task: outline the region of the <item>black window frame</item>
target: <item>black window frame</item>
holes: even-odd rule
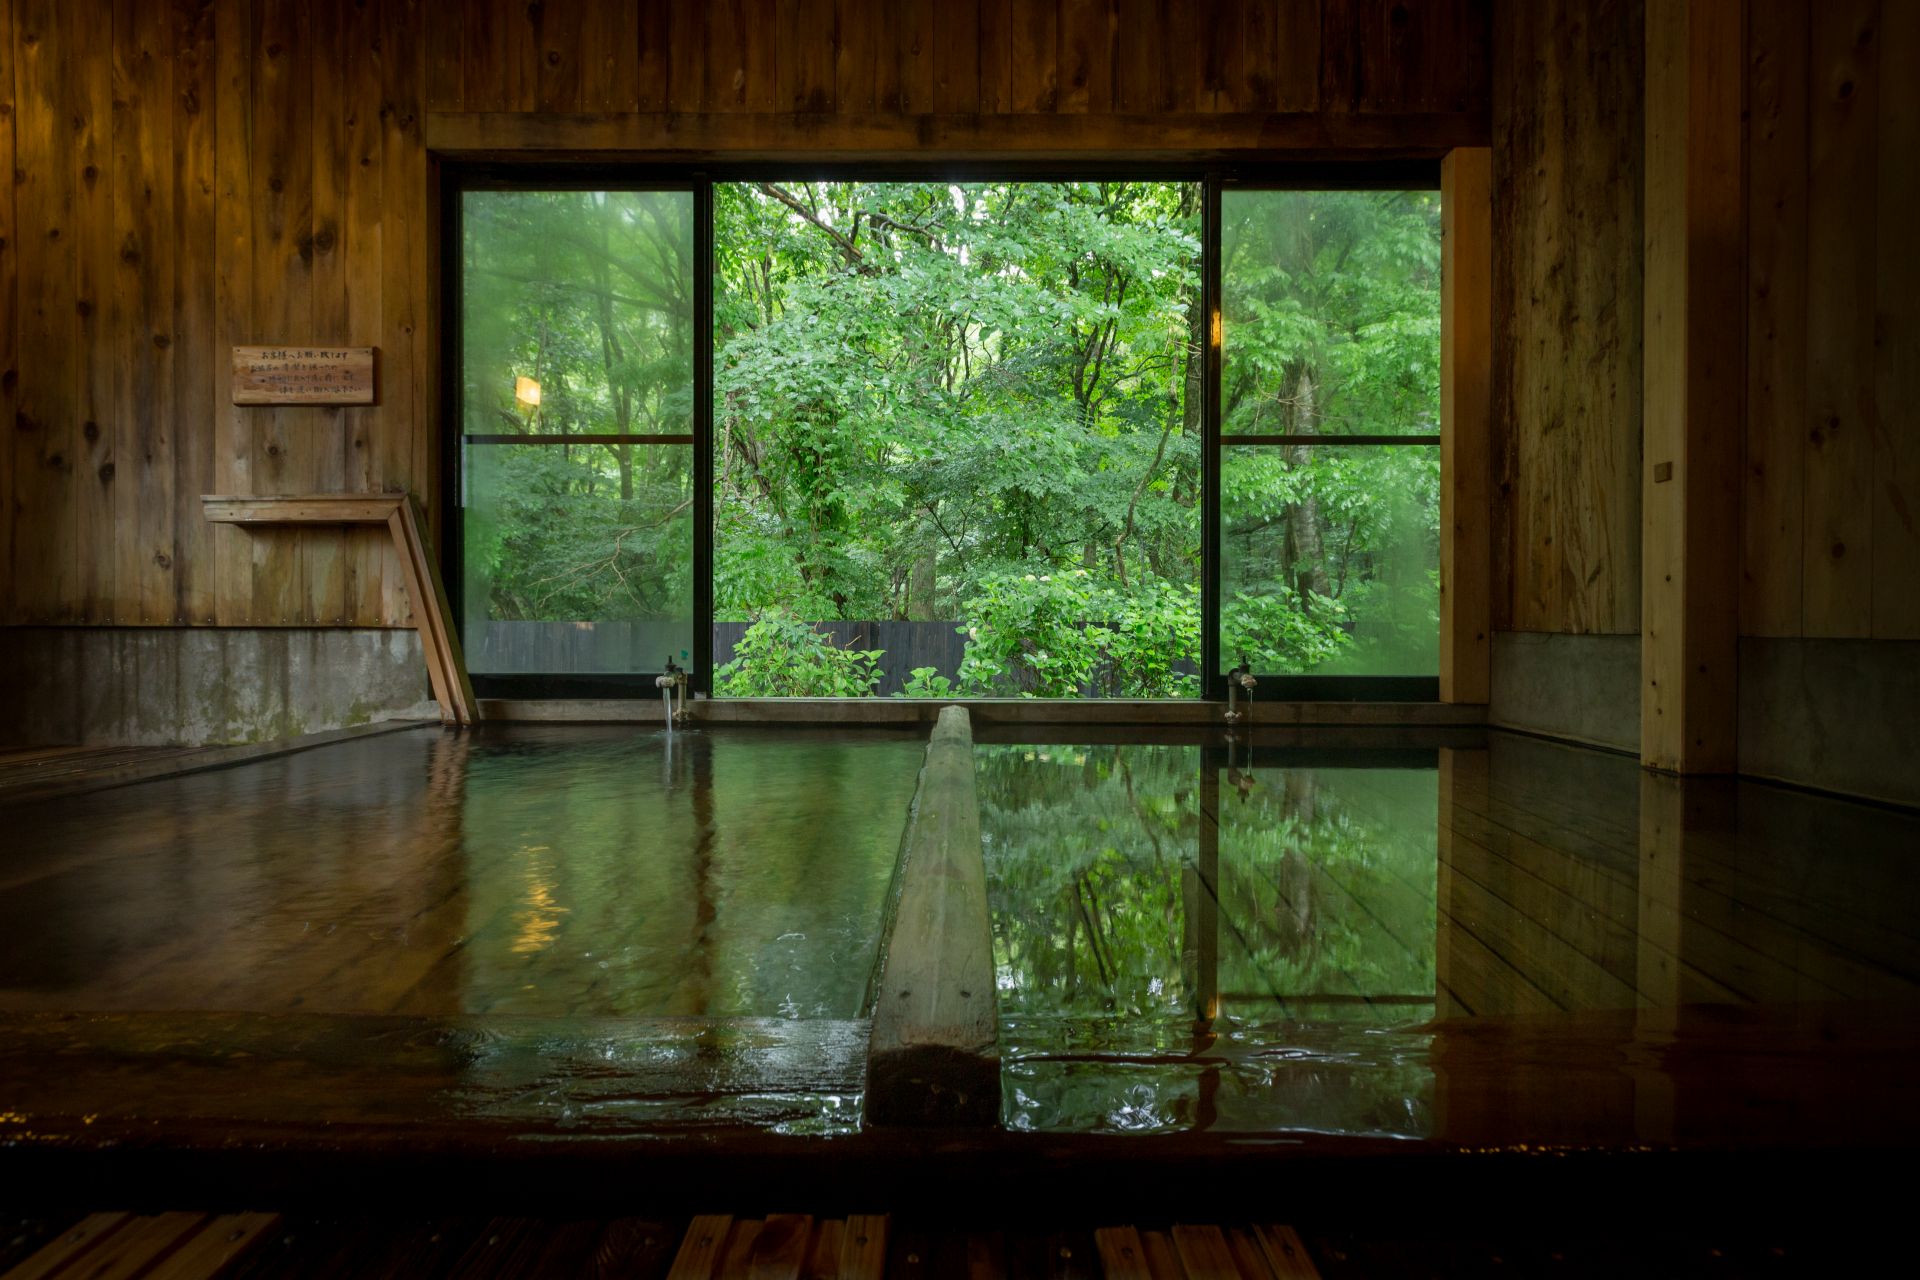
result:
[[[1220,506],[1221,460],[1227,447],[1263,448],[1294,443],[1359,447],[1441,445],[1441,434],[1384,435],[1230,436],[1222,431],[1223,348],[1221,338],[1223,296],[1220,199],[1229,191],[1248,193],[1288,191],[1441,190],[1441,167],[1438,161],[1319,168],[1279,176],[1269,172],[1238,171],[1223,178],[1211,188],[1205,254],[1209,308],[1213,321],[1208,378],[1203,495],[1209,510],[1204,518],[1210,540],[1205,553],[1205,581],[1210,597],[1203,611],[1207,639],[1216,647],[1208,652],[1204,686],[1209,700],[1225,700],[1228,688],[1218,655],[1221,581]],[[1255,672],[1254,701],[1330,701],[1439,702],[1440,675],[1323,675]]]
[[[562,190],[691,191],[694,204],[695,301],[693,460],[694,476],[694,633],[689,685],[695,694],[712,696],[713,578],[713,188],[717,183],[751,181],[1192,181],[1202,188],[1202,301],[1209,320],[1203,395],[1201,539],[1201,699],[1221,703],[1228,695],[1219,652],[1221,542],[1219,490],[1223,441],[1221,415],[1221,198],[1225,191],[1441,189],[1438,157],[1329,163],[1220,166],[1191,162],[1082,161],[1066,162],[964,161],[812,162],[797,160],[694,165],[510,163],[445,163],[440,171],[440,537],[450,610],[464,641],[463,433],[464,196],[471,191]],[[1256,700],[1438,702],[1440,677],[1278,675],[1257,673]],[[624,673],[473,674],[476,694],[489,699],[657,697],[656,671]],[[1321,437],[1320,443],[1438,444],[1438,436],[1378,438]]]

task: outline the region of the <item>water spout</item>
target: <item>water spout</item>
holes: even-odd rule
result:
[[[687,719],[685,700],[689,674],[670,656],[666,663],[666,672],[656,678],[656,685],[662,692],[667,727],[669,734],[676,723],[685,723]],[[676,690],[679,695],[676,706]]]
[[[1250,719],[1252,698],[1251,693],[1257,682],[1251,671],[1251,666],[1247,655],[1241,654],[1240,665],[1227,672],[1228,702],[1225,719],[1230,725],[1245,716]],[[1238,709],[1237,702],[1239,696],[1244,696],[1249,707],[1244,713]]]

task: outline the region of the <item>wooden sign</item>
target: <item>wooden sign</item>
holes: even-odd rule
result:
[[[374,403],[374,349],[294,346],[233,346],[232,351],[232,403],[236,405],[361,405]]]

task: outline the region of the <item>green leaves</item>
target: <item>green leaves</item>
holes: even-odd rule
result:
[[[754,623],[735,646],[733,659],[715,670],[716,689],[721,695],[739,697],[870,697],[882,676],[877,664],[885,651],[842,648],[809,623],[775,611]]]
[[[716,603],[722,617],[749,618],[776,602],[825,618],[908,617],[907,587],[931,560],[934,580],[915,617],[953,617],[992,577],[1036,567],[1050,573],[1106,558],[1118,539],[1130,564],[1191,573],[1198,554],[1198,440],[1183,431],[1188,306],[1198,305],[1197,197],[1182,184],[816,183],[780,187],[785,199],[753,184],[728,184],[715,194],[719,293],[732,299],[715,366],[723,453],[716,478]],[[1154,480],[1127,526],[1129,498],[1151,470]],[[1178,439],[1154,459],[1170,424]],[[859,256],[850,270],[846,240]]]
[[[960,689],[977,696],[1069,697],[1090,693],[1096,696],[1160,698],[1198,695],[1198,678],[1191,668],[1199,648],[1200,608],[1198,588],[1148,579],[1127,590],[1079,568],[1058,574],[993,575],[982,582],[980,594],[965,602],[967,645],[960,671]]]
[[[913,669],[899,696],[909,697],[945,698],[954,696],[956,687],[951,679],[938,673],[935,667],[919,667]]]

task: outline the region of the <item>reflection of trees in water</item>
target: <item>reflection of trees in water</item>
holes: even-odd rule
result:
[[[1435,774],[1416,770],[1260,770],[1246,800],[1225,805],[1220,819],[1222,916],[1243,923],[1244,957],[1228,960],[1222,988],[1244,992],[1266,989],[1278,995],[1329,994],[1347,997],[1430,993],[1434,979]]]
[[[1354,996],[1419,994],[1433,989],[1436,774],[1419,770],[1249,769],[1244,794],[1223,769],[1218,787],[1203,778],[1198,748],[1148,746],[1036,747],[979,747],[977,765],[999,978],[1012,1129],[1133,1132],[1218,1129],[1257,1132],[1301,1126],[1360,1133],[1425,1135],[1431,1128],[1432,1076],[1423,1059],[1378,1030],[1425,1017],[1401,1004],[1376,1012]],[[1205,928],[1206,879],[1217,879],[1220,991],[1289,998],[1266,1007],[1228,1000],[1231,1022],[1197,1036],[1191,1014],[1211,987],[1189,925]],[[1267,1052],[1281,1042],[1313,1050],[1306,1060]],[[1346,997],[1338,1004],[1299,1001],[1313,994]],[[1218,817],[1217,859],[1205,823]]]
[[[1046,747],[980,747],[978,771],[1003,1007],[1009,1014],[1179,1015],[1192,1007],[1191,977],[1182,964],[1189,905],[1183,898],[1183,873],[1201,854],[1198,748],[1154,746]],[[1434,774],[1420,770],[1255,770],[1255,786],[1243,796],[1223,786],[1218,871],[1221,991],[1284,996],[1417,994],[1433,990]]]
[[[1306,959],[1315,937],[1314,888],[1311,869],[1298,849],[1289,848],[1282,853],[1273,873],[1278,898],[1273,907],[1267,935],[1277,953],[1295,962]]]
[[[977,762],[990,888],[994,903],[1002,1006],[1007,1012],[1173,1014],[1186,1008],[1188,994],[1181,961],[1184,918],[1180,874],[1196,852],[1199,828],[1196,795],[1199,755],[1194,747],[980,747]]]

